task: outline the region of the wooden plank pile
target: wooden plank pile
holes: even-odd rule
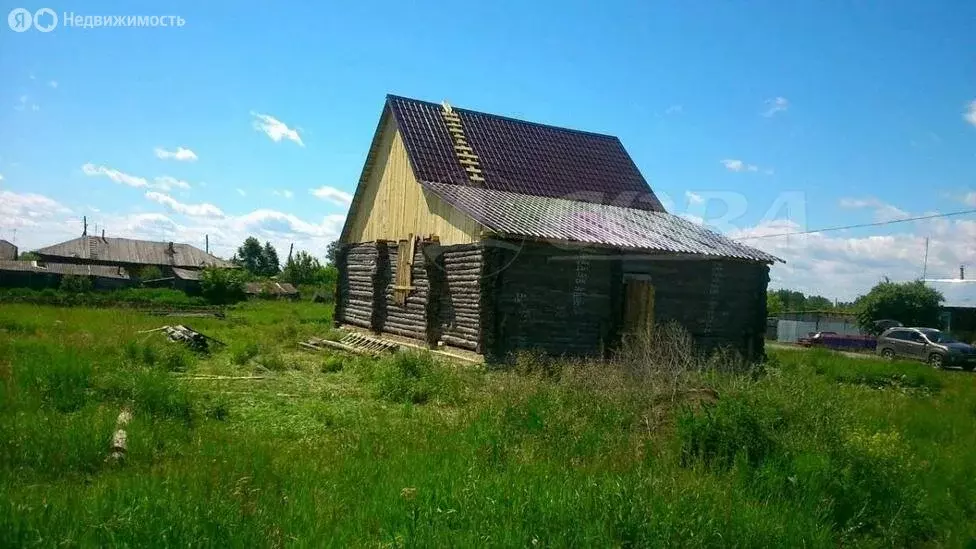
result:
[[[356,354],[377,357],[395,352],[399,349],[399,344],[357,333],[349,333],[339,341],[332,341],[319,338],[312,338],[298,344],[304,348],[316,351],[324,351],[330,348],[337,349]]]

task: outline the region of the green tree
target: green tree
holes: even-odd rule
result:
[[[858,323],[861,329],[869,333],[876,333],[875,321],[886,319],[893,319],[909,326],[919,326],[934,327],[938,325],[940,305],[944,298],[940,292],[927,286],[920,280],[903,283],[896,283],[886,280],[872,288],[870,292],[858,299],[857,308]]]
[[[277,275],[280,271],[280,266],[278,254],[269,241],[266,241],[262,250],[260,265],[260,272],[256,273],[257,274],[268,277]]]
[[[326,249],[326,265],[336,265],[336,262],[339,249],[339,242],[340,241],[336,240],[329,243]]]
[[[253,237],[248,237],[238,249],[232,261],[242,267],[249,273],[253,275],[260,275],[260,273],[264,259],[263,250],[259,241]]]
[[[767,294],[767,316],[774,316],[784,312],[784,305],[778,293],[774,291],[769,291]]]
[[[310,254],[304,251],[299,251],[294,256],[289,258],[284,267],[281,273],[281,279],[294,284],[310,284],[315,283],[320,271],[322,267],[318,260]]]
[[[806,310],[815,311],[825,311],[832,310],[834,306],[833,302],[828,298],[818,295],[807,296],[804,304]]]
[[[163,278],[162,272],[157,266],[153,265],[149,265],[142,268],[138,271],[138,278],[142,280],[152,280],[156,279]]]
[[[17,259],[23,261],[36,261],[40,260],[40,256],[34,252],[23,252],[18,255]]]

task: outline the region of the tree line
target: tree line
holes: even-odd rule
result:
[[[333,284],[337,278],[337,272],[335,266],[335,258],[338,247],[338,242],[331,242],[325,250],[325,263],[306,251],[299,251],[293,255],[289,254],[282,266],[277,251],[268,240],[262,245],[256,237],[248,237],[237,250],[231,261],[242,268],[251,278],[264,278],[275,277],[279,280],[296,284]]]
[[[899,283],[886,278],[867,293],[858,297],[852,302],[833,302],[820,295],[806,296],[801,292],[784,289],[767,291],[767,315],[774,316],[787,312],[837,312],[854,314],[861,329],[869,333],[878,333],[877,322],[881,320],[896,320],[907,326],[940,327],[941,321],[940,317],[941,305],[944,300],[943,294],[937,290],[928,286],[921,280]]]

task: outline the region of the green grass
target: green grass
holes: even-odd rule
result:
[[[228,319],[150,317],[130,310],[11,305],[0,306],[0,546],[545,546],[966,547],[976,534],[976,374],[933,370],[921,364],[848,358],[825,352],[776,352],[761,371],[734,374],[711,371],[681,377],[680,387],[660,387],[647,370],[578,363],[557,364],[524,358],[514,371],[457,367],[416,352],[374,360],[340,354],[300,352],[295,342],[310,336],[334,337],[328,305],[271,301],[246,303],[228,311]],[[190,353],[158,333],[137,333],[167,323],[183,323],[227,343],[206,355]],[[133,409],[127,458],[121,464],[104,460],[121,407]]]

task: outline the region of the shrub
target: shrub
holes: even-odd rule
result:
[[[688,465],[695,461],[700,461],[709,467],[729,468],[740,458],[752,466],[757,466],[776,450],[776,444],[770,433],[769,425],[765,425],[758,408],[750,405],[736,398],[721,399],[717,404],[706,404],[702,410],[697,412],[687,409],[678,417],[677,432],[681,447],[681,457],[683,465]]]
[[[203,270],[201,282],[201,290],[204,297],[212,303],[233,303],[245,299],[244,286],[247,275],[245,271],[238,269],[207,268]]]
[[[163,274],[161,270],[157,266],[153,265],[149,265],[140,269],[137,276],[139,279],[144,281],[149,280],[154,280],[158,279],[163,278]]]
[[[93,286],[92,283],[91,278],[87,276],[65,275],[62,278],[59,286],[62,291],[71,294],[87,293],[91,291]]]
[[[231,362],[237,365],[244,365],[259,354],[260,349],[258,343],[254,340],[250,341],[233,344],[231,348]]]
[[[378,397],[394,402],[422,404],[434,399],[449,402],[456,402],[460,397],[461,385],[456,373],[436,361],[431,353],[415,352],[398,352],[392,356],[382,359],[375,364],[372,372],[374,389]]]

